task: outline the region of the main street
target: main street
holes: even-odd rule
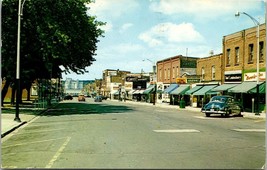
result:
[[[122,102],[105,100],[97,103],[87,97],[86,102],[66,101],[62,102],[54,108],[46,112],[41,116],[28,123],[11,134],[2,139],[2,168],[116,168],[158,168],[163,169],[172,168],[179,169],[189,168],[191,169],[196,168],[205,169],[209,168],[234,169],[261,169],[265,162],[265,121],[259,120],[248,119],[241,117],[235,117],[223,118],[219,116],[212,116],[207,118],[201,113],[171,108],[162,108],[151,105],[140,105],[127,102]]]

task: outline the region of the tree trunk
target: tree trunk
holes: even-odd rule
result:
[[[10,81],[8,80],[6,80],[3,88],[2,89],[2,95],[1,102],[1,106],[4,106],[4,101],[6,94],[7,94],[10,83]]]

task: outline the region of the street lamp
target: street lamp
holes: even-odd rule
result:
[[[21,22],[21,18],[23,11],[23,6],[26,0],[23,1],[23,3],[21,3],[21,0],[19,0],[18,9],[18,22],[17,39],[17,55],[16,72],[17,89],[16,94],[16,113],[14,121],[21,122],[21,121],[19,117],[19,104],[20,100],[19,102],[20,96],[20,34]]]
[[[153,80],[155,87],[154,94],[154,98],[153,105],[155,105],[156,101],[156,93],[157,89],[156,78],[156,66],[154,62],[149,59],[146,59],[146,60],[150,61],[153,65]],[[145,59],[143,60],[144,62],[145,60]]]
[[[254,23],[257,27],[257,32],[256,36],[257,40],[257,54],[256,58],[257,62],[256,61],[257,70],[257,74],[256,72],[257,78],[256,93],[257,103],[257,107],[255,115],[260,115],[259,110],[259,30],[260,22],[248,14],[244,12],[238,12],[234,15],[237,17],[239,17],[241,13],[242,14],[243,14],[249,17]]]

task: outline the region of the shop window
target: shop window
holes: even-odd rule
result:
[[[236,47],[235,50],[235,65],[239,65],[239,61],[240,63],[239,58],[239,47]]]
[[[248,63],[253,63],[253,55],[254,45],[253,44],[249,44],[249,48],[248,51],[249,49],[248,53],[249,51],[248,56]]]
[[[227,49],[226,54],[226,66],[230,66],[230,49]]]
[[[259,61],[262,62],[264,61],[264,43],[262,40],[259,44]]]

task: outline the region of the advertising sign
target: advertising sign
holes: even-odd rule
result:
[[[244,73],[244,81],[257,81],[257,73],[255,72],[251,73]],[[259,81],[265,81],[266,79],[266,73],[264,72],[260,72],[259,75]]]
[[[187,79],[185,78],[176,78],[176,83],[179,84],[186,84],[187,83]]]

